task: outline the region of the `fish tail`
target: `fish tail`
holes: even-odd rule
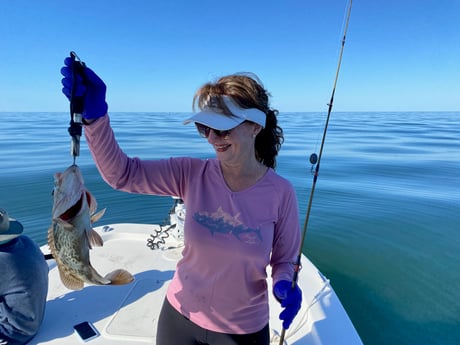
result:
[[[123,269],[118,269],[114,271],[107,274],[104,278],[105,279],[110,280],[110,284],[113,285],[122,285],[130,283],[134,280],[134,278],[131,273]]]

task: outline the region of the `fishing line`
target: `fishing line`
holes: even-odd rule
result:
[[[330,100],[328,104],[328,111],[325,124],[320,148],[319,155],[313,154],[310,157],[310,161],[316,161],[316,165],[307,209],[306,216],[303,228],[299,252],[295,265],[294,275],[292,281],[292,289],[296,286],[301,265],[302,250],[305,240],[311,211],[312,203],[318,177],[321,160],[328,128],[330,118],[332,110],[336,87],[340,70],[346,37],[352,6],[352,0],[349,1],[349,2],[341,44],[340,52],[334,81]],[[279,345],[283,345],[286,331],[283,326],[280,338]]]

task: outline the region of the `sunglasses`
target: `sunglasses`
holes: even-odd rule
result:
[[[197,129],[199,133],[199,135],[205,138],[208,138],[211,130],[213,130],[214,134],[219,137],[222,138],[226,139],[230,136],[232,129],[228,130],[218,130],[204,125],[199,123],[195,123]]]

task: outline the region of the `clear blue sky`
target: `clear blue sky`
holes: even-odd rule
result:
[[[0,111],[68,111],[68,102],[61,93],[60,70],[64,58],[73,50],[106,82],[109,111],[153,111],[190,112],[193,93],[202,84],[219,76],[235,72],[250,71],[258,75],[272,95],[272,105],[282,111],[326,111],[334,80],[348,0],[163,0],[86,0],[74,1],[52,0],[0,0]],[[354,0],[333,111],[407,111],[460,110],[460,0]]]

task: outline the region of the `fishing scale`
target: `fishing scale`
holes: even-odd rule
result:
[[[82,133],[82,114],[84,110],[84,95],[78,96],[76,95],[77,77],[79,76],[84,77],[84,68],[86,67],[84,62],[82,62],[75,52],[71,51],[70,56],[72,60],[72,81],[70,101],[70,127],[67,129],[71,137],[71,147],[70,152],[73,158],[73,164],[75,164],[76,157],[78,157],[80,153],[80,140]]]

